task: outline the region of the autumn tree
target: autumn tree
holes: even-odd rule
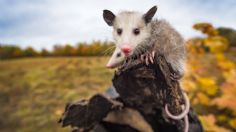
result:
[[[40,53],[40,56],[46,57],[51,55],[49,51],[47,49],[43,48]]]
[[[220,35],[228,39],[230,47],[231,46],[232,46],[236,47],[236,30],[230,28],[220,27],[221,28],[217,28],[217,30],[219,34]]]
[[[207,35],[202,38],[193,38],[187,41],[187,46],[189,55],[188,58],[188,62],[187,71],[184,78],[183,83],[184,87],[188,94],[193,106],[197,111],[201,119],[205,129],[205,131],[216,131],[227,132],[236,130],[236,105],[235,107],[236,86],[234,82],[236,82],[236,67],[235,62],[228,57],[231,53],[227,51],[229,45],[227,38],[221,35],[215,27],[208,23],[201,23],[193,25],[193,28],[200,31]]]
[[[28,47],[24,50],[23,51],[23,55],[26,57],[31,57],[38,56],[39,55],[36,50],[35,51],[32,47]]]
[[[17,46],[11,45],[0,45],[0,59],[6,59],[15,58],[19,58],[24,56],[23,53],[22,49]]]

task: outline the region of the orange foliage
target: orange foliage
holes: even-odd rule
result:
[[[206,37],[202,38],[194,38],[187,41],[188,56],[187,71],[183,80],[182,79],[182,84],[187,92],[194,108],[195,108],[203,124],[205,131],[223,132],[236,131],[236,67],[236,63],[227,56],[236,55],[229,52],[228,41],[227,39],[217,33],[217,31],[211,24],[205,23],[200,23],[193,26],[196,29],[207,35]]]

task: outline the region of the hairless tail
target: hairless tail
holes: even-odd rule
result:
[[[184,97],[185,105],[183,105],[181,106],[183,111],[181,114],[174,116],[176,115],[173,115],[169,112],[167,104],[165,106],[165,111],[168,117],[175,120],[179,120],[184,118],[184,124],[185,124],[184,128],[184,132],[188,132],[189,131],[189,127],[188,114],[190,107],[190,103],[188,98],[186,94],[187,93],[182,92]]]
[[[175,120],[179,120],[184,118],[188,113],[190,108],[190,103],[188,98],[186,94],[186,93],[183,92],[183,94],[185,103],[184,107],[185,106],[182,113],[178,115],[173,115],[169,112],[167,104],[165,106],[165,111],[168,117]]]

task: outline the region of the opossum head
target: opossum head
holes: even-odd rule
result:
[[[126,57],[131,56],[140,43],[150,36],[151,30],[150,23],[152,19],[156,12],[157,8],[158,7],[154,6],[144,14],[138,12],[124,11],[116,15],[112,13],[112,12],[108,10],[104,10],[103,13],[103,17],[105,21],[108,25],[113,27],[113,37],[115,41],[117,47],[124,53]]]
[[[125,59],[125,56],[122,52],[117,46],[111,57],[106,66],[108,68],[115,68],[121,64]]]

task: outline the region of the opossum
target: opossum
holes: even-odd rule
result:
[[[144,14],[138,12],[130,11],[123,11],[116,15],[114,15],[111,11],[107,10],[103,10],[103,17],[105,21],[108,25],[113,27],[113,35],[116,45],[116,50],[113,55],[120,49],[124,55],[119,62],[123,59],[140,57],[148,66],[149,62],[153,63],[154,55],[160,55],[164,56],[166,60],[169,64],[173,73],[170,77],[175,80],[179,79],[183,76],[185,69],[185,65],[186,53],[184,41],[180,34],[173,28],[171,26],[168,22],[164,20],[152,19],[155,14],[157,10],[157,6],[154,6]],[[183,106],[183,112],[179,115],[175,116],[170,113],[166,104],[165,111],[168,116],[172,119],[177,120],[184,118],[185,122],[185,132],[189,131],[188,130],[188,123],[187,116],[189,109],[189,104],[187,96],[184,94],[186,106]],[[116,60],[116,58],[112,58],[114,63]]]
[[[116,48],[111,57],[106,65],[106,67],[110,68],[114,68],[118,66],[125,60],[125,56],[121,50],[119,49],[121,48],[116,47]]]
[[[177,79],[183,76],[185,68],[185,62],[186,54],[184,41],[180,34],[173,28],[172,28],[170,24],[164,20],[152,20],[152,18],[155,14],[158,7],[154,6],[147,13],[143,14],[138,12],[130,11],[125,11],[118,13],[120,14],[114,15],[110,10],[104,10],[103,15],[104,20],[108,25],[113,27],[113,37],[115,41],[117,47],[125,54],[126,58],[132,58],[130,57],[140,56],[146,63],[153,62],[154,53],[156,53],[164,56],[172,68],[174,75]]]

